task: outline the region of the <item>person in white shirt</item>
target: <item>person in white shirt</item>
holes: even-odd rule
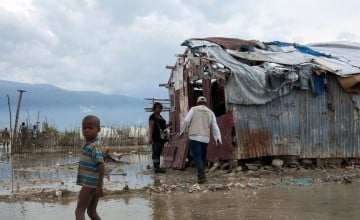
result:
[[[206,106],[207,101],[205,97],[201,96],[197,98],[197,106],[192,107],[187,114],[181,127],[180,132],[180,137],[186,131],[188,132],[189,140],[189,147],[191,151],[193,158],[197,168],[198,174],[198,183],[201,184],[206,182],[205,168],[205,164],[207,152],[207,147],[210,140],[210,134],[212,133],[217,145],[222,143],[220,130],[217,123],[215,115],[211,109]]]

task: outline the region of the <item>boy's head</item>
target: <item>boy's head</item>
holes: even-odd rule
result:
[[[83,135],[86,141],[89,141],[95,138],[100,130],[100,122],[99,118],[93,115],[88,115],[84,117],[82,121],[82,129]]]

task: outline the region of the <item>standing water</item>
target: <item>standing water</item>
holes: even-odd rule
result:
[[[105,200],[101,199],[98,206],[98,211],[102,219],[150,219],[154,220],[161,219],[203,219],[207,220],[220,219],[228,220],[239,219],[252,219],[256,220],[271,219],[306,219],[329,220],[357,219],[360,214],[358,199],[360,195],[360,184],[349,185],[339,184],[333,184],[331,185],[325,185],[318,188],[307,186],[287,188],[262,189],[246,194],[239,190],[229,191],[222,191],[190,194],[186,193],[164,195],[151,195],[146,198],[136,197],[128,197],[125,195],[119,199]],[[68,203],[58,203],[54,204],[30,202],[23,201],[18,203],[0,203],[1,219],[8,220],[26,219],[31,220],[51,220],[74,219],[74,212],[76,205],[76,201],[72,201]]]
[[[22,190],[29,187],[32,188],[57,187],[66,188],[70,190],[80,190],[79,186],[75,185],[77,172],[77,168],[79,159],[78,155],[68,154],[24,154],[7,158],[3,157],[0,161],[0,194],[10,194],[12,190]],[[153,183],[152,176],[142,174],[142,173],[150,163],[151,155],[147,153],[145,154],[124,154],[120,163],[106,163],[107,171],[104,181],[107,185],[109,189],[121,189],[125,187],[125,185],[133,189],[137,189]]]
[[[102,219],[210,219],[315,219],[323,220],[334,219],[357,219],[360,213],[358,198],[360,198],[360,184],[356,182],[345,184],[340,182],[315,186],[303,186],[299,187],[278,186],[271,188],[263,188],[250,190],[210,191],[206,190],[196,193],[180,192],[168,194],[121,195],[116,199],[101,199],[98,206],[98,210]],[[28,154],[14,157],[0,161],[0,194],[11,194],[11,186],[13,181],[15,190],[30,187],[65,187],[77,192],[80,188],[75,183],[78,157],[74,155],[60,154],[32,155]],[[76,201],[59,200],[55,203],[44,203],[28,201],[24,200],[16,203],[0,202],[1,220],[15,220],[19,219],[31,220],[74,219],[74,212],[76,205]],[[140,188],[153,183],[152,177],[142,173],[150,163],[152,157],[148,154],[129,154],[123,156],[121,164],[113,164],[105,180],[105,186],[114,189],[122,189],[126,184],[131,188]],[[119,175],[120,170],[127,175]]]

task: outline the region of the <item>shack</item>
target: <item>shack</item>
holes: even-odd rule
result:
[[[169,82],[159,85],[168,88],[170,103],[169,118],[172,136],[163,153],[165,166],[180,169],[184,168],[187,153],[187,137],[178,138],[181,124],[190,107],[195,106],[197,97],[202,95],[207,98],[209,107],[214,111],[222,134],[223,143],[220,148],[215,146],[214,139],[209,142],[207,158],[209,161],[246,159],[250,158],[290,156],[301,159],[308,158],[360,158],[360,122],[360,85],[360,44],[351,42],[326,42],[303,45],[278,41],[268,42],[230,38],[212,37],[208,38],[195,38],[186,40],[181,44],[186,47],[183,53],[177,55],[175,65],[165,67],[170,70]]]

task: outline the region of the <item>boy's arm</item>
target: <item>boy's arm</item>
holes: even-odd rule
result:
[[[105,172],[105,167],[104,162],[100,162],[98,163],[99,165],[99,178],[98,176],[99,181],[96,194],[97,194],[97,197],[102,197],[104,195],[103,192],[103,179]]]

